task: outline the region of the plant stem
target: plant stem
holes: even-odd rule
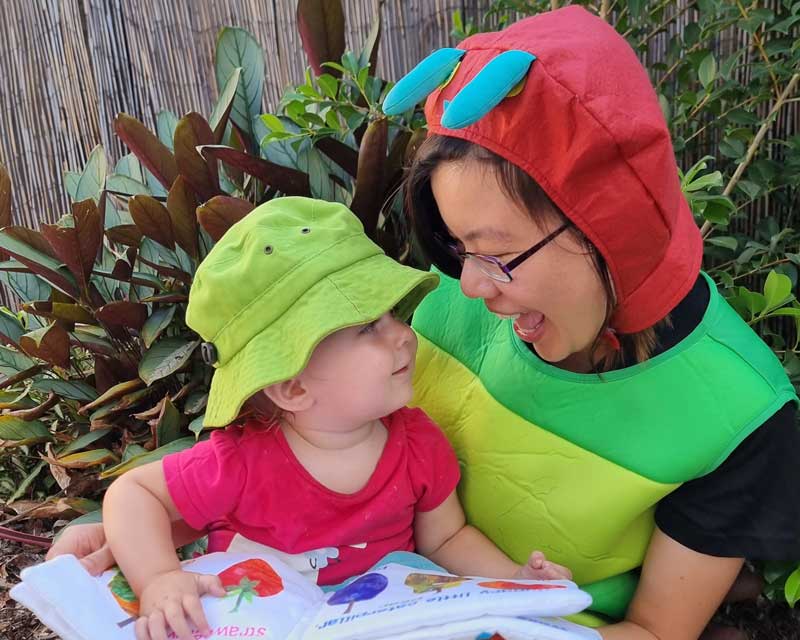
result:
[[[734,282],[735,281],[760,272],[765,269],[770,268],[777,265],[786,263],[791,262],[790,260],[785,258],[786,259],[780,259],[763,265],[755,269],[743,274],[737,276],[732,278]]]
[[[748,148],[745,158],[738,166],[723,192],[723,196],[728,196],[738,182],[745,170],[752,161],[758,149],[766,135],[772,123],[774,117],[781,108],[789,96],[794,90],[800,80],[800,73],[795,73],[792,77],[784,90],[776,100],[771,110],[764,120],[759,130]],[[701,228],[702,237],[706,239],[712,230],[712,223],[706,220]]]

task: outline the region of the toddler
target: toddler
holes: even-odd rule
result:
[[[174,553],[171,524],[182,520],[192,528],[209,532],[209,551],[257,549],[273,552],[323,585],[333,585],[369,569],[391,551],[416,551],[455,574],[504,578],[569,579],[571,572],[534,552],[523,566],[512,561],[480,532],[467,524],[455,490],[460,477],[457,459],[444,435],[421,410],[405,408],[411,397],[417,340],[405,321],[424,296],[437,286],[439,276],[398,264],[367,238],[358,219],[344,205],[290,196],[260,205],[225,234],[197,269],[185,320],[206,342],[201,345],[204,360],[215,367],[205,417],[205,426],[228,426],[192,448],[123,474],[108,490],[103,507],[107,539],[116,560],[141,601],[135,636],[140,640],[163,640],[170,628],[182,640],[191,638],[190,621],[203,633],[210,632],[200,604],[200,595],[226,595],[218,577],[183,571]],[[251,409],[249,418],[240,418],[245,403]]]

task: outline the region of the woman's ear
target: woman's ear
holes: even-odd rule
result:
[[[314,400],[309,391],[302,382],[301,379],[296,377],[264,388],[262,391],[274,404],[282,410],[294,413],[306,410],[314,405]]]

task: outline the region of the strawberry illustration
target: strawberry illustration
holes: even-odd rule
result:
[[[230,613],[237,612],[243,599],[251,603],[254,595],[260,597],[269,597],[283,591],[283,584],[281,578],[266,561],[259,559],[251,559],[234,564],[218,574],[222,584],[229,593],[230,597],[237,597],[236,604]]]
[[[478,583],[478,586],[494,589],[517,590],[539,590],[562,589],[567,588],[563,585],[537,584],[525,584],[507,581],[491,581]]]

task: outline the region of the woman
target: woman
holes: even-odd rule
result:
[[[386,112],[403,111],[430,93],[426,106],[430,135],[411,168],[407,194],[420,244],[435,264],[450,276],[416,312],[414,324],[420,336],[416,399],[447,432],[463,464],[461,494],[468,518],[516,561],[534,538],[554,560],[567,565],[594,597],[595,624],[625,619],[600,629],[605,639],[697,638],[747,558],[800,558],[800,512],[783,497],[798,486],[793,460],[800,454],[800,439],[793,423],[796,396],[777,359],[721,298],[708,278],[699,272],[702,241],[680,189],[669,135],[647,76],[625,41],[602,21],[574,6],[518,22],[503,32],[472,36],[456,49],[436,53],[397,85],[385,102]],[[51,553],[76,552],[95,570],[110,561],[100,529],[87,526],[68,533]],[[177,542],[191,537],[194,532],[178,531]]]

